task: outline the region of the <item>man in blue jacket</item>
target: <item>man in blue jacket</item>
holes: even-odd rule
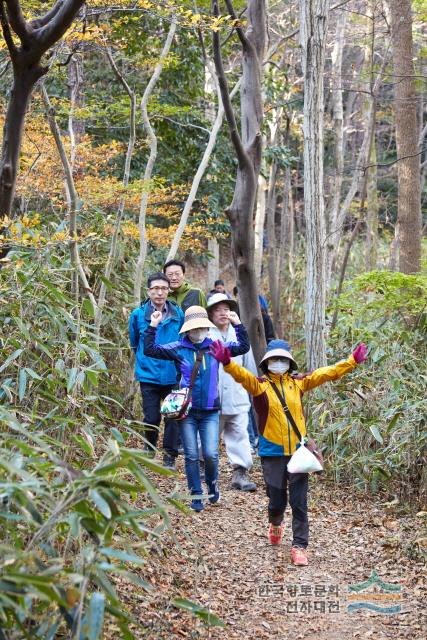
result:
[[[170,287],[169,279],[162,273],[158,272],[150,275],[147,282],[147,289],[148,299],[132,312],[129,322],[129,336],[131,346],[135,354],[135,378],[140,384],[144,417],[144,421],[147,425],[145,435],[149,443],[146,447],[146,451],[152,452],[157,445],[161,416],[160,412],[161,402],[177,385],[177,371],[174,361],[164,361],[144,355],[144,331],[150,324],[151,314],[155,311],[162,312],[162,317],[157,334],[159,343],[168,343],[178,340],[184,316],[183,311],[173,302],[167,300]],[[165,419],[163,446],[163,463],[167,468],[175,469],[176,458],[178,454],[178,426],[175,420]]]

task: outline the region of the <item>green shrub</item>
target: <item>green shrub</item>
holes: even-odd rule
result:
[[[329,457],[330,468],[337,480],[348,480],[373,491],[385,486],[403,496],[423,500],[426,496],[426,474],[425,470],[427,437],[426,426],[427,407],[426,384],[426,334],[425,313],[427,302],[427,278],[423,274],[411,276],[392,272],[370,272],[357,277],[349,283],[337,303],[340,310],[337,326],[333,331],[328,342],[331,349],[327,359],[331,363],[344,357],[360,342],[364,341],[370,348],[368,361],[349,376],[331,386],[322,387],[308,401],[310,425],[325,447]]]

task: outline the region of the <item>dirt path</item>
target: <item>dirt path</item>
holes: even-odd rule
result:
[[[311,479],[310,504],[311,537],[309,567],[297,568],[289,563],[290,531],[288,518],[283,545],[278,548],[269,546],[266,540],[266,498],[263,490],[259,460],[252,475],[259,484],[257,494],[242,494],[228,489],[230,471],[222,455],[221,468],[222,499],[220,505],[207,507],[203,513],[186,516],[174,515],[175,543],[168,533],[161,545],[155,545],[144,574],[156,588],[155,595],[138,594],[134,587],[122,585],[120,590],[130,609],[146,627],[137,637],[159,639],[182,638],[245,638],[252,639],[277,638],[329,640],[333,638],[409,638],[416,640],[426,638],[426,577],[421,544],[423,516],[402,515],[402,506],[389,505],[379,498],[374,499],[332,486],[322,478]],[[368,602],[382,606],[400,606],[400,613],[387,615],[366,610],[347,611],[351,601],[347,586],[365,582],[374,569],[384,582],[402,587],[400,593],[380,591]],[[173,597],[188,598],[209,609],[225,622],[225,628],[207,627],[199,620],[170,604]],[[184,491],[185,480],[180,461],[178,478],[161,480],[165,492],[177,485]],[[110,629],[109,637],[119,638]],[[374,590],[372,585],[362,595]]]

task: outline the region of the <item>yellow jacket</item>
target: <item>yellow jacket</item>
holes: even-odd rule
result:
[[[298,439],[292,427],[286,419],[283,408],[270,382],[273,381],[281,394],[285,397],[286,403],[302,436],[306,435],[306,428],[301,398],[304,392],[314,388],[326,382],[337,380],[354,369],[357,365],[352,355],[348,359],[331,366],[319,368],[309,374],[301,380],[296,379],[287,373],[283,375],[269,373],[268,376],[257,377],[232,361],[223,368],[254,397],[254,406],[259,418],[259,456],[288,456],[295,452]]]

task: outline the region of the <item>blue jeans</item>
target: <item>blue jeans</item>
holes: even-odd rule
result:
[[[215,410],[211,410],[191,409],[187,417],[180,422],[180,431],[184,450],[185,460],[185,470],[187,479],[188,487],[192,495],[198,495],[203,494],[200,475],[197,433],[200,434],[202,448],[205,465],[205,480],[208,486],[209,493],[214,492],[218,476],[218,454],[219,432],[219,411]]]

